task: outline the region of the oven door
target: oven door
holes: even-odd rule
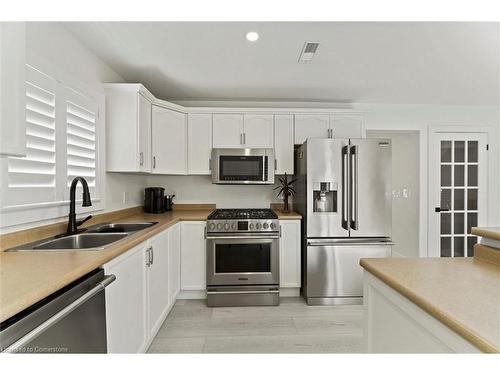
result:
[[[268,237],[240,238],[215,237],[207,239],[207,286],[213,286],[236,285],[266,285],[279,284],[279,236]]]

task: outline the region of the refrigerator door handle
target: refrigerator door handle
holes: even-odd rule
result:
[[[349,207],[348,209],[349,203],[348,185],[349,173],[349,146],[342,146],[342,228],[349,231],[349,218],[348,213]]]
[[[350,225],[351,229],[357,230],[359,229],[358,214],[358,160],[359,150],[358,145],[353,145],[355,146],[351,146],[350,154],[351,158],[350,173],[351,171],[351,181],[350,208],[351,206],[350,215]]]

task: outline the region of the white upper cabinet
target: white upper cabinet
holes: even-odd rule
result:
[[[364,138],[364,118],[362,115],[354,114],[344,114],[340,113],[330,115],[331,138]]]
[[[21,22],[0,22],[0,155],[11,156],[26,156],[26,150],[25,95],[25,23]]]
[[[272,148],[274,135],[273,132],[273,114],[213,114],[213,148]]]
[[[158,106],[153,104],[152,117],[152,165],[151,172],[157,174],[173,174],[182,175],[187,174],[187,135],[186,114]]]
[[[243,114],[213,114],[213,148],[239,148],[243,147]]]
[[[209,162],[210,161],[212,146],[212,114],[188,114],[188,133],[187,137],[188,141],[188,175],[209,175],[211,174]]]
[[[243,129],[243,145],[247,148],[273,148],[273,140],[274,136],[273,131],[273,114],[244,114]]]
[[[114,172],[151,172],[151,126],[152,96],[148,92],[144,92],[142,86],[135,84],[105,84],[106,94],[106,139],[107,161],[107,170]]]
[[[152,111],[152,107],[151,102],[147,99],[141,94],[139,94],[138,116],[139,138],[139,170],[145,172],[151,171],[151,142],[152,136],[151,131]]]
[[[306,141],[307,138],[328,138],[330,133],[329,130],[329,114],[295,114],[295,144],[301,144]]]
[[[292,175],[294,172],[294,123],[292,114],[282,114],[274,116],[274,147],[276,162],[276,167],[275,174],[282,174],[286,173]]]

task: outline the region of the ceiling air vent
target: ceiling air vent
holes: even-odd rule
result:
[[[303,48],[298,61],[300,63],[310,63],[312,60],[319,46],[319,42],[306,42]]]

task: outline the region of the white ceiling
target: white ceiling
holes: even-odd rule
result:
[[[141,82],[157,96],[164,99],[211,100],[259,100],[455,104],[499,104],[500,41],[498,23],[365,23],[317,22],[313,23],[291,22],[186,23],[174,22],[107,23],[85,22],[81,23],[64,23],[86,46],[118,72],[127,82]],[[321,43],[313,62],[309,64],[296,63],[305,41],[317,41]],[[254,43],[247,42],[244,35],[252,29],[260,33],[260,39]]]

